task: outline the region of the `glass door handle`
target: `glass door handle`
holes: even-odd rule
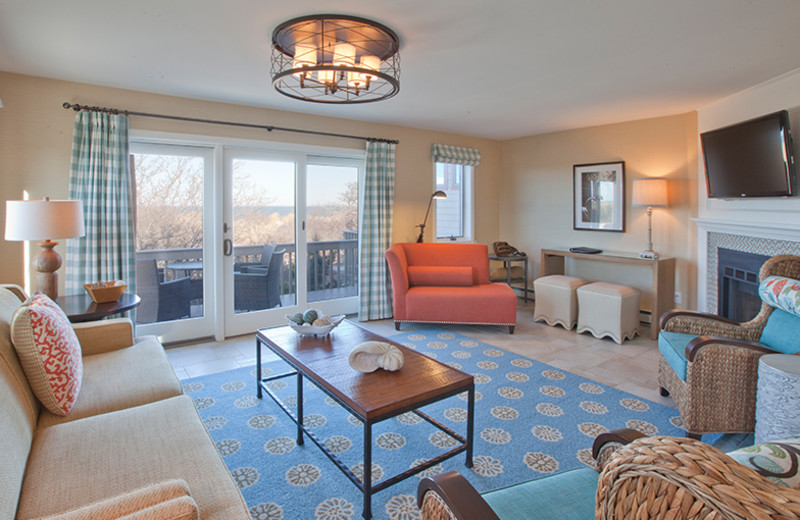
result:
[[[231,239],[224,239],[223,244],[223,252],[224,256],[231,256],[233,248]]]

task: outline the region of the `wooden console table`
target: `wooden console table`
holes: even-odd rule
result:
[[[669,257],[662,257],[655,260],[640,258],[637,253],[615,252],[609,251],[598,254],[573,253],[568,250],[545,249],[541,250],[541,275],[565,274],[565,257],[589,261],[605,262],[626,265],[646,266],[651,268],[652,290],[652,302],[650,335],[652,339],[657,339],[659,328],[659,319],[662,314],[674,307],[675,258]]]

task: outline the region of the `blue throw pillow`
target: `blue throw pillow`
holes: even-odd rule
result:
[[[769,317],[759,341],[772,349],[782,353],[791,354],[800,352],[800,317],[789,313],[779,308],[775,308]]]

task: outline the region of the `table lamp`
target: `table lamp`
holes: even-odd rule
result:
[[[640,178],[633,180],[633,189],[632,206],[647,207],[648,225],[648,236],[647,249],[639,254],[640,258],[656,259],[660,256],[653,250],[652,235],[652,207],[668,207],[667,190],[667,183],[666,179],[656,178]]]
[[[63,262],[60,256],[53,248],[59,243],[52,240],[84,236],[85,232],[82,202],[78,200],[59,200],[55,201],[45,198],[45,200],[21,201],[6,200],[6,216],[5,239],[11,241],[19,241],[36,240],[43,250],[34,259],[33,265],[38,272],[37,280],[38,284],[37,290],[47,295],[55,301],[58,296],[58,277],[56,272]]]
[[[438,190],[432,194],[430,198],[423,223],[419,225],[420,229],[419,235],[416,241],[418,243],[422,243],[424,231],[431,206],[433,199],[446,199],[447,197],[446,192]]]

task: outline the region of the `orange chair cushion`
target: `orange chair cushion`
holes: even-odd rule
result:
[[[407,271],[410,285],[413,286],[473,286],[473,268],[470,266],[409,266]]]
[[[406,312],[403,319],[409,321],[455,323],[512,324],[516,322],[516,297],[508,285],[501,283],[494,283],[467,287],[449,287],[419,286],[410,288],[406,295]]]

